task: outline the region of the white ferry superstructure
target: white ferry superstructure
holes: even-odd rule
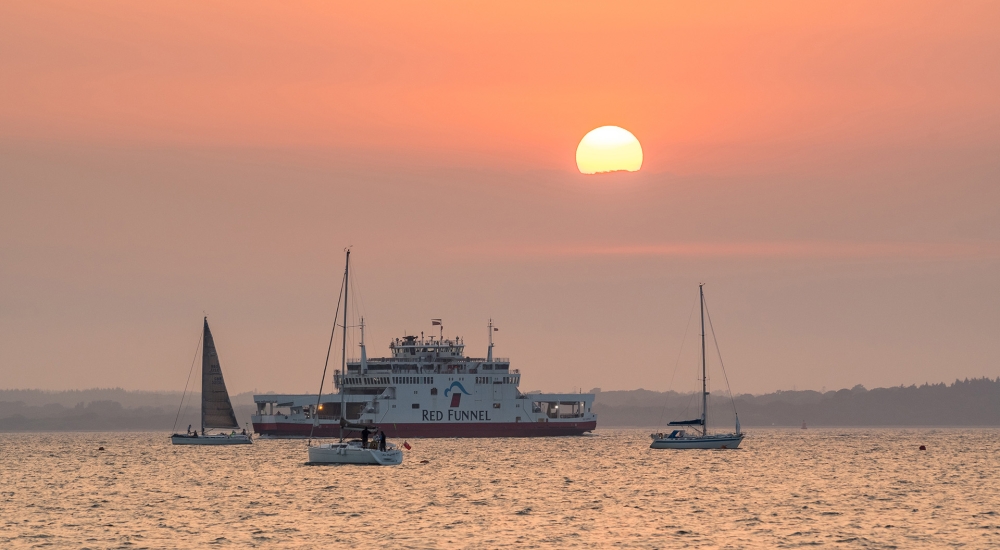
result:
[[[493,358],[493,324],[489,323],[490,341],[486,358],[476,358],[464,356],[464,339],[439,337],[405,336],[390,342],[391,357],[367,359],[362,331],[360,360],[347,361],[346,372],[335,371],[334,380],[337,393],[322,395],[286,395],[266,394],[253,396],[258,410],[252,417],[254,429],[260,436],[278,438],[333,437],[340,436],[341,392],[345,403],[346,421],[354,425],[369,425],[385,432],[388,437],[526,437],[580,435],[596,429],[596,415],[591,410],[595,394],[573,393],[522,393],[519,389],[521,375],[517,369],[511,369],[509,358]],[[355,430],[345,430],[345,437],[357,437]]]

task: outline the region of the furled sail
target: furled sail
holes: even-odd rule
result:
[[[202,361],[202,428],[235,428],[239,427],[224,381],[216,348],[206,318],[204,324],[204,331]]]
[[[366,428],[372,430],[376,429],[376,427],[371,425],[350,423],[344,418],[340,418],[340,426],[345,429],[357,430],[361,430]]]
[[[702,425],[703,422],[702,419],[693,419],[695,420],[677,421],[672,421],[667,424],[669,425]]]

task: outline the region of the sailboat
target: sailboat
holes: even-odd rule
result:
[[[252,435],[234,432],[239,426],[227,391],[214,341],[206,317],[204,321],[202,355],[201,428],[201,432],[181,434],[176,433],[171,436],[171,440],[174,445],[227,445],[252,444]],[[207,434],[208,429],[226,429],[233,430],[228,434]]]
[[[342,365],[340,370],[335,372],[340,390],[341,401],[339,410],[340,420],[339,442],[335,443],[323,444],[312,446],[310,433],[310,444],[308,448],[308,464],[350,464],[373,465],[400,465],[403,458],[403,451],[393,444],[386,442],[381,447],[373,442],[351,441],[344,441],[344,429],[363,430],[376,427],[365,424],[352,424],[347,421],[345,400],[344,381],[346,370],[346,338],[348,323],[348,288],[349,282],[350,248],[346,254],[342,301],[344,306],[343,322]],[[313,430],[319,423],[318,411],[322,408],[320,402],[327,366],[325,364],[316,406],[313,410]],[[362,331],[362,361],[365,361],[365,354]],[[333,334],[331,334],[330,346],[328,347],[327,364],[329,359],[329,347],[332,347]]]
[[[709,434],[707,429],[708,421],[708,399],[706,367],[705,301],[704,297],[703,284],[699,284],[699,296],[701,311],[701,345],[702,379],[703,385],[701,398],[701,416],[697,419],[668,422],[670,426],[687,426],[696,431],[690,434],[684,429],[675,429],[669,434],[660,433],[650,434],[653,440],[649,448],[656,449],[737,449],[744,437],[737,414],[735,432],[727,434]]]

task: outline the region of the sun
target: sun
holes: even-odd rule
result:
[[[643,155],[640,143],[632,133],[618,126],[602,126],[587,133],[581,141],[577,149],[576,156],[577,165],[582,174],[592,174],[617,171],[638,171],[642,165]]]

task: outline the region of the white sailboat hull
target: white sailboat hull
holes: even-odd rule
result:
[[[216,434],[210,435],[201,435],[197,436],[184,434],[175,434],[171,436],[171,444],[178,445],[244,445],[253,443],[251,436],[239,434],[233,435]]]
[[[708,409],[707,402],[709,394],[707,386],[706,335],[706,308],[704,294],[704,284],[699,284],[699,298],[701,322],[701,379],[702,383],[701,402],[701,415],[698,419],[671,422],[670,426],[687,426],[702,433],[689,436],[686,429],[677,429],[667,435],[663,433],[650,434],[653,440],[650,449],[737,449],[744,438],[737,414],[735,432],[727,434],[708,434]],[[736,414],[735,401],[732,408]]]
[[[666,437],[660,438],[654,437],[653,441],[649,447],[653,449],[737,449],[744,438],[743,434],[729,434],[725,435],[711,435],[700,437],[678,437],[672,438]]]
[[[399,448],[389,448],[385,451],[363,448],[359,445],[348,443],[336,443],[332,444],[325,444],[308,448],[308,464],[346,464],[369,465],[400,465],[404,456]]]

